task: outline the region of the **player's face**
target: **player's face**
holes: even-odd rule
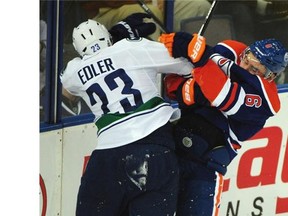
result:
[[[260,61],[250,52],[248,52],[243,55],[243,56],[240,63],[240,67],[244,68],[246,70],[250,73],[254,75],[258,75],[262,77],[264,77],[266,72],[266,67],[260,63]]]

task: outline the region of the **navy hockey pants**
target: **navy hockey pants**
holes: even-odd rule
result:
[[[197,162],[189,160],[179,159],[180,171],[180,179],[178,205],[177,212],[177,216],[215,216],[219,214],[220,201],[222,192],[223,184],[223,176],[216,172]]]
[[[122,215],[139,216],[173,216],[176,211],[179,177],[179,172],[178,161],[173,149],[166,147],[169,146],[174,147],[171,125],[168,124],[163,127],[155,131],[150,135],[142,139],[131,144],[112,149],[98,150],[93,151],[84,174],[81,179],[81,183],[78,194],[76,213],[77,216],[118,216]]]

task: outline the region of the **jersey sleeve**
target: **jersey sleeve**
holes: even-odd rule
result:
[[[239,83],[245,90],[246,93],[250,93],[252,94],[259,95],[265,100],[261,100],[267,102],[266,110],[272,114],[270,115],[275,115],[279,111],[280,107],[280,103],[278,95],[277,88],[275,82],[269,82],[265,79],[259,76],[253,75],[251,74],[231,60],[224,57],[218,54],[214,54],[211,58],[212,60],[231,80],[233,82]]]
[[[81,58],[77,57],[68,62],[68,63],[66,67],[62,72],[60,75],[60,79],[63,87],[66,90],[71,94],[76,96],[80,96],[78,92],[78,88],[76,84],[77,80],[74,77],[74,72],[75,74],[79,66],[79,62],[81,62]]]
[[[215,45],[217,46],[213,47],[213,53],[217,53],[229,59],[230,59],[238,64],[240,63],[240,56],[243,51],[247,48],[247,45],[243,43],[233,40],[225,40]]]
[[[192,63],[185,58],[182,57],[176,58],[171,57],[166,47],[161,43],[152,41],[148,41],[146,47],[145,45],[141,51],[142,58],[146,58],[150,61],[151,67],[157,68],[156,69],[158,73],[172,74],[170,73],[177,74],[183,76],[187,78],[191,77],[191,73],[193,69],[193,67]]]

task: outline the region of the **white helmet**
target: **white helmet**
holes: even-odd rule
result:
[[[108,31],[105,26],[93,20],[89,19],[89,20],[82,23],[78,26],[79,27],[74,28],[72,36],[73,44],[73,45],[75,49],[81,56],[93,54],[97,52],[101,49],[108,47],[112,45],[112,41],[110,33]]]

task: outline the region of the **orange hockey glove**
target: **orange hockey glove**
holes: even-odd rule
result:
[[[173,54],[173,45],[175,33],[172,33],[168,34],[161,34],[158,40],[159,42],[163,43],[168,50],[170,55],[170,56],[174,57]]]
[[[205,51],[206,45],[206,39],[202,36],[197,34],[193,34],[193,37],[188,46],[188,55],[191,59],[192,63],[196,63],[199,62]]]
[[[178,33],[163,34],[159,37],[159,41],[165,45],[169,52],[171,56],[175,58],[179,57],[183,57],[188,59],[189,60],[197,67],[204,65],[212,53],[212,49],[208,46],[206,44],[206,39],[202,36],[195,34],[192,35],[188,33],[182,32],[176,32]]]

